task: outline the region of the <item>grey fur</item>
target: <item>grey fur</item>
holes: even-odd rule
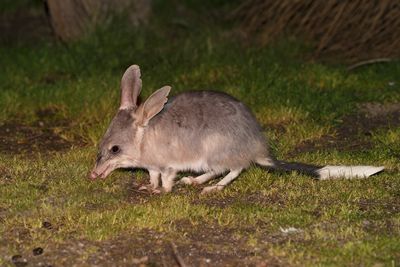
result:
[[[206,187],[202,192],[208,192],[221,189],[236,178],[242,170],[247,168],[254,163],[270,168],[286,170],[299,170],[317,176],[320,167],[307,164],[279,162],[271,154],[265,137],[259,124],[249,109],[243,103],[224,93],[209,91],[196,91],[181,93],[166,101],[171,87],[164,87],[156,91],[141,105],[137,108],[135,99],[127,101],[129,94],[127,80],[131,85],[132,97],[137,98],[141,88],[141,81],[139,89],[140,71],[135,64],[129,68],[125,73],[122,80],[121,107],[112,121],[99,146],[99,155],[96,165],[91,174],[92,178],[107,176],[111,171],[117,168],[137,167],[149,170],[151,183],[151,187],[156,190],[161,179],[163,189],[167,192],[171,191],[177,173],[181,171],[191,171],[202,174],[197,177],[185,177],[180,181],[187,184],[203,183],[217,176],[227,173],[225,177],[214,186]]]

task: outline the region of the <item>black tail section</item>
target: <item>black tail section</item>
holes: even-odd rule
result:
[[[277,161],[275,161],[275,166],[273,166],[273,169],[287,171],[297,171],[313,177],[317,178],[321,177],[318,171],[323,167],[321,166],[308,164],[295,162]]]

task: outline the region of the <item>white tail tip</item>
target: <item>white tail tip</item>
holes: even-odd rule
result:
[[[382,166],[377,167],[373,166],[331,166],[327,165],[317,171],[321,180],[331,179],[336,178],[365,178],[377,173],[378,173],[384,170],[384,167]]]

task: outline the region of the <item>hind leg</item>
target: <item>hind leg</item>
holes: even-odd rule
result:
[[[221,190],[228,184],[238,177],[242,170],[241,167],[240,169],[230,170],[230,172],[220,181],[215,185],[206,187],[202,190],[201,194],[204,194],[212,192]]]
[[[189,176],[187,177],[183,177],[180,181],[180,183],[191,185],[202,184],[210,180],[218,175],[219,174],[213,171],[211,171],[206,173],[205,173],[196,177]]]
[[[258,158],[254,161],[259,165],[260,165],[264,167],[270,168],[274,168],[276,165],[276,160],[272,159],[274,158],[268,157],[260,157],[262,158]]]

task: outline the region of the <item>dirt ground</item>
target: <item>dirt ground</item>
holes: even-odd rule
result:
[[[168,266],[280,266],[288,265],[280,259],[269,254],[270,245],[273,244],[293,241],[301,242],[301,235],[292,236],[281,232],[272,232],[267,225],[257,225],[258,232],[262,237],[263,243],[256,246],[249,244],[249,237],[255,233],[254,225],[248,227],[234,228],[219,225],[217,222],[208,224],[195,224],[187,220],[177,220],[169,226],[175,230],[168,233],[161,232],[149,229],[143,229],[131,235],[120,235],[105,241],[93,241],[81,239],[72,239],[61,244],[55,243],[49,243],[44,246],[34,246],[34,233],[21,226],[17,226],[3,238],[3,242],[15,243],[15,239],[19,240],[17,250],[21,254],[10,255],[7,260],[17,267],[30,266]],[[222,202],[211,197],[195,203],[222,208],[230,206],[242,200],[263,205],[279,205],[283,207],[279,196],[264,198],[259,195],[250,195],[240,199],[232,198]],[[133,176],[127,187],[126,198],[133,205],[139,205],[151,200],[155,196],[148,192],[138,190],[142,184],[134,183],[135,179]],[[41,228],[35,231],[44,231],[52,234],[57,232],[59,227],[50,221],[43,221]],[[175,194],[185,194],[185,189],[181,187],[176,190]],[[8,251],[2,251],[0,241],[0,255],[6,255]]]
[[[385,105],[377,103],[366,103],[361,105],[356,113],[348,115],[342,118],[342,123],[337,127],[336,127],[331,135],[325,135],[318,139],[305,141],[297,145],[289,154],[289,156],[294,156],[301,153],[335,149],[339,151],[358,151],[371,148],[373,145],[370,138],[373,132],[386,129],[390,127],[396,127],[400,125],[400,103],[394,103]]]
[[[84,144],[79,138],[73,134],[68,130],[73,126],[71,121],[70,121],[61,117],[56,107],[38,110],[36,113],[36,120],[29,124],[17,119],[8,121],[0,125],[0,153],[30,155],[39,153],[41,154],[45,154],[67,150],[73,147],[83,146]]]
[[[268,255],[268,243],[295,241],[292,237],[281,233],[272,234],[266,231],[264,240],[265,244],[255,248],[248,245],[246,236],[236,236],[237,229],[222,228],[216,225],[198,225],[194,227],[190,222],[182,221],[175,224],[177,231],[172,235],[168,235],[148,229],[142,230],[131,236],[118,236],[111,240],[96,242],[85,240],[74,240],[58,245],[49,244],[45,247],[36,247],[23,255],[13,255],[10,260],[17,266],[183,266],[183,264],[191,266],[281,266],[285,263]],[[252,233],[253,229],[248,228],[248,234]],[[247,229],[241,229],[242,234]]]
[[[272,231],[267,224],[260,222],[256,225],[243,226],[239,228],[234,228],[218,225],[218,222],[207,224],[198,224],[185,220],[178,220],[169,226],[175,230],[168,233],[147,229],[143,229],[131,235],[120,235],[105,241],[92,241],[81,239],[72,239],[62,244],[50,243],[41,247],[32,245],[28,246],[24,243],[34,244],[34,234],[22,227],[17,227],[5,237],[4,241],[16,238],[20,241],[18,251],[25,251],[23,253],[10,256],[9,261],[18,267],[29,266],[171,266],[255,266],[259,267],[274,266],[288,266],[288,263],[270,254],[271,245],[288,243],[293,242],[297,244],[308,242],[301,232],[294,235],[285,233],[281,231]],[[253,205],[278,206],[285,209],[285,201],[277,194],[266,197],[256,194],[245,195],[242,199],[228,198],[223,201],[212,197],[196,201],[196,204],[206,205],[219,208],[224,208],[234,205],[239,202],[248,202]],[[400,212],[400,204],[390,202],[361,200],[356,203],[360,210],[367,211],[381,207],[394,214]],[[135,205],[149,201],[154,196],[149,193],[137,190],[142,184],[136,184],[127,190],[126,198]],[[389,234],[393,232],[393,225],[388,221],[384,228],[380,225],[373,225],[375,223],[364,219],[363,224],[364,229],[369,232],[376,232]],[[43,221],[40,231],[55,233],[59,227],[49,221]],[[257,240],[263,240],[255,245],[250,242],[253,234],[257,234]],[[339,226],[330,221],[326,226],[319,225],[318,227],[334,228]],[[174,194],[184,194],[184,188],[179,188]],[[327,206],[336,204],[332,202],[325,203],[319,204]],[[312,216],[319,216],[317,208],[312,214]],[[0,256],[2,254],[0,243]]]

